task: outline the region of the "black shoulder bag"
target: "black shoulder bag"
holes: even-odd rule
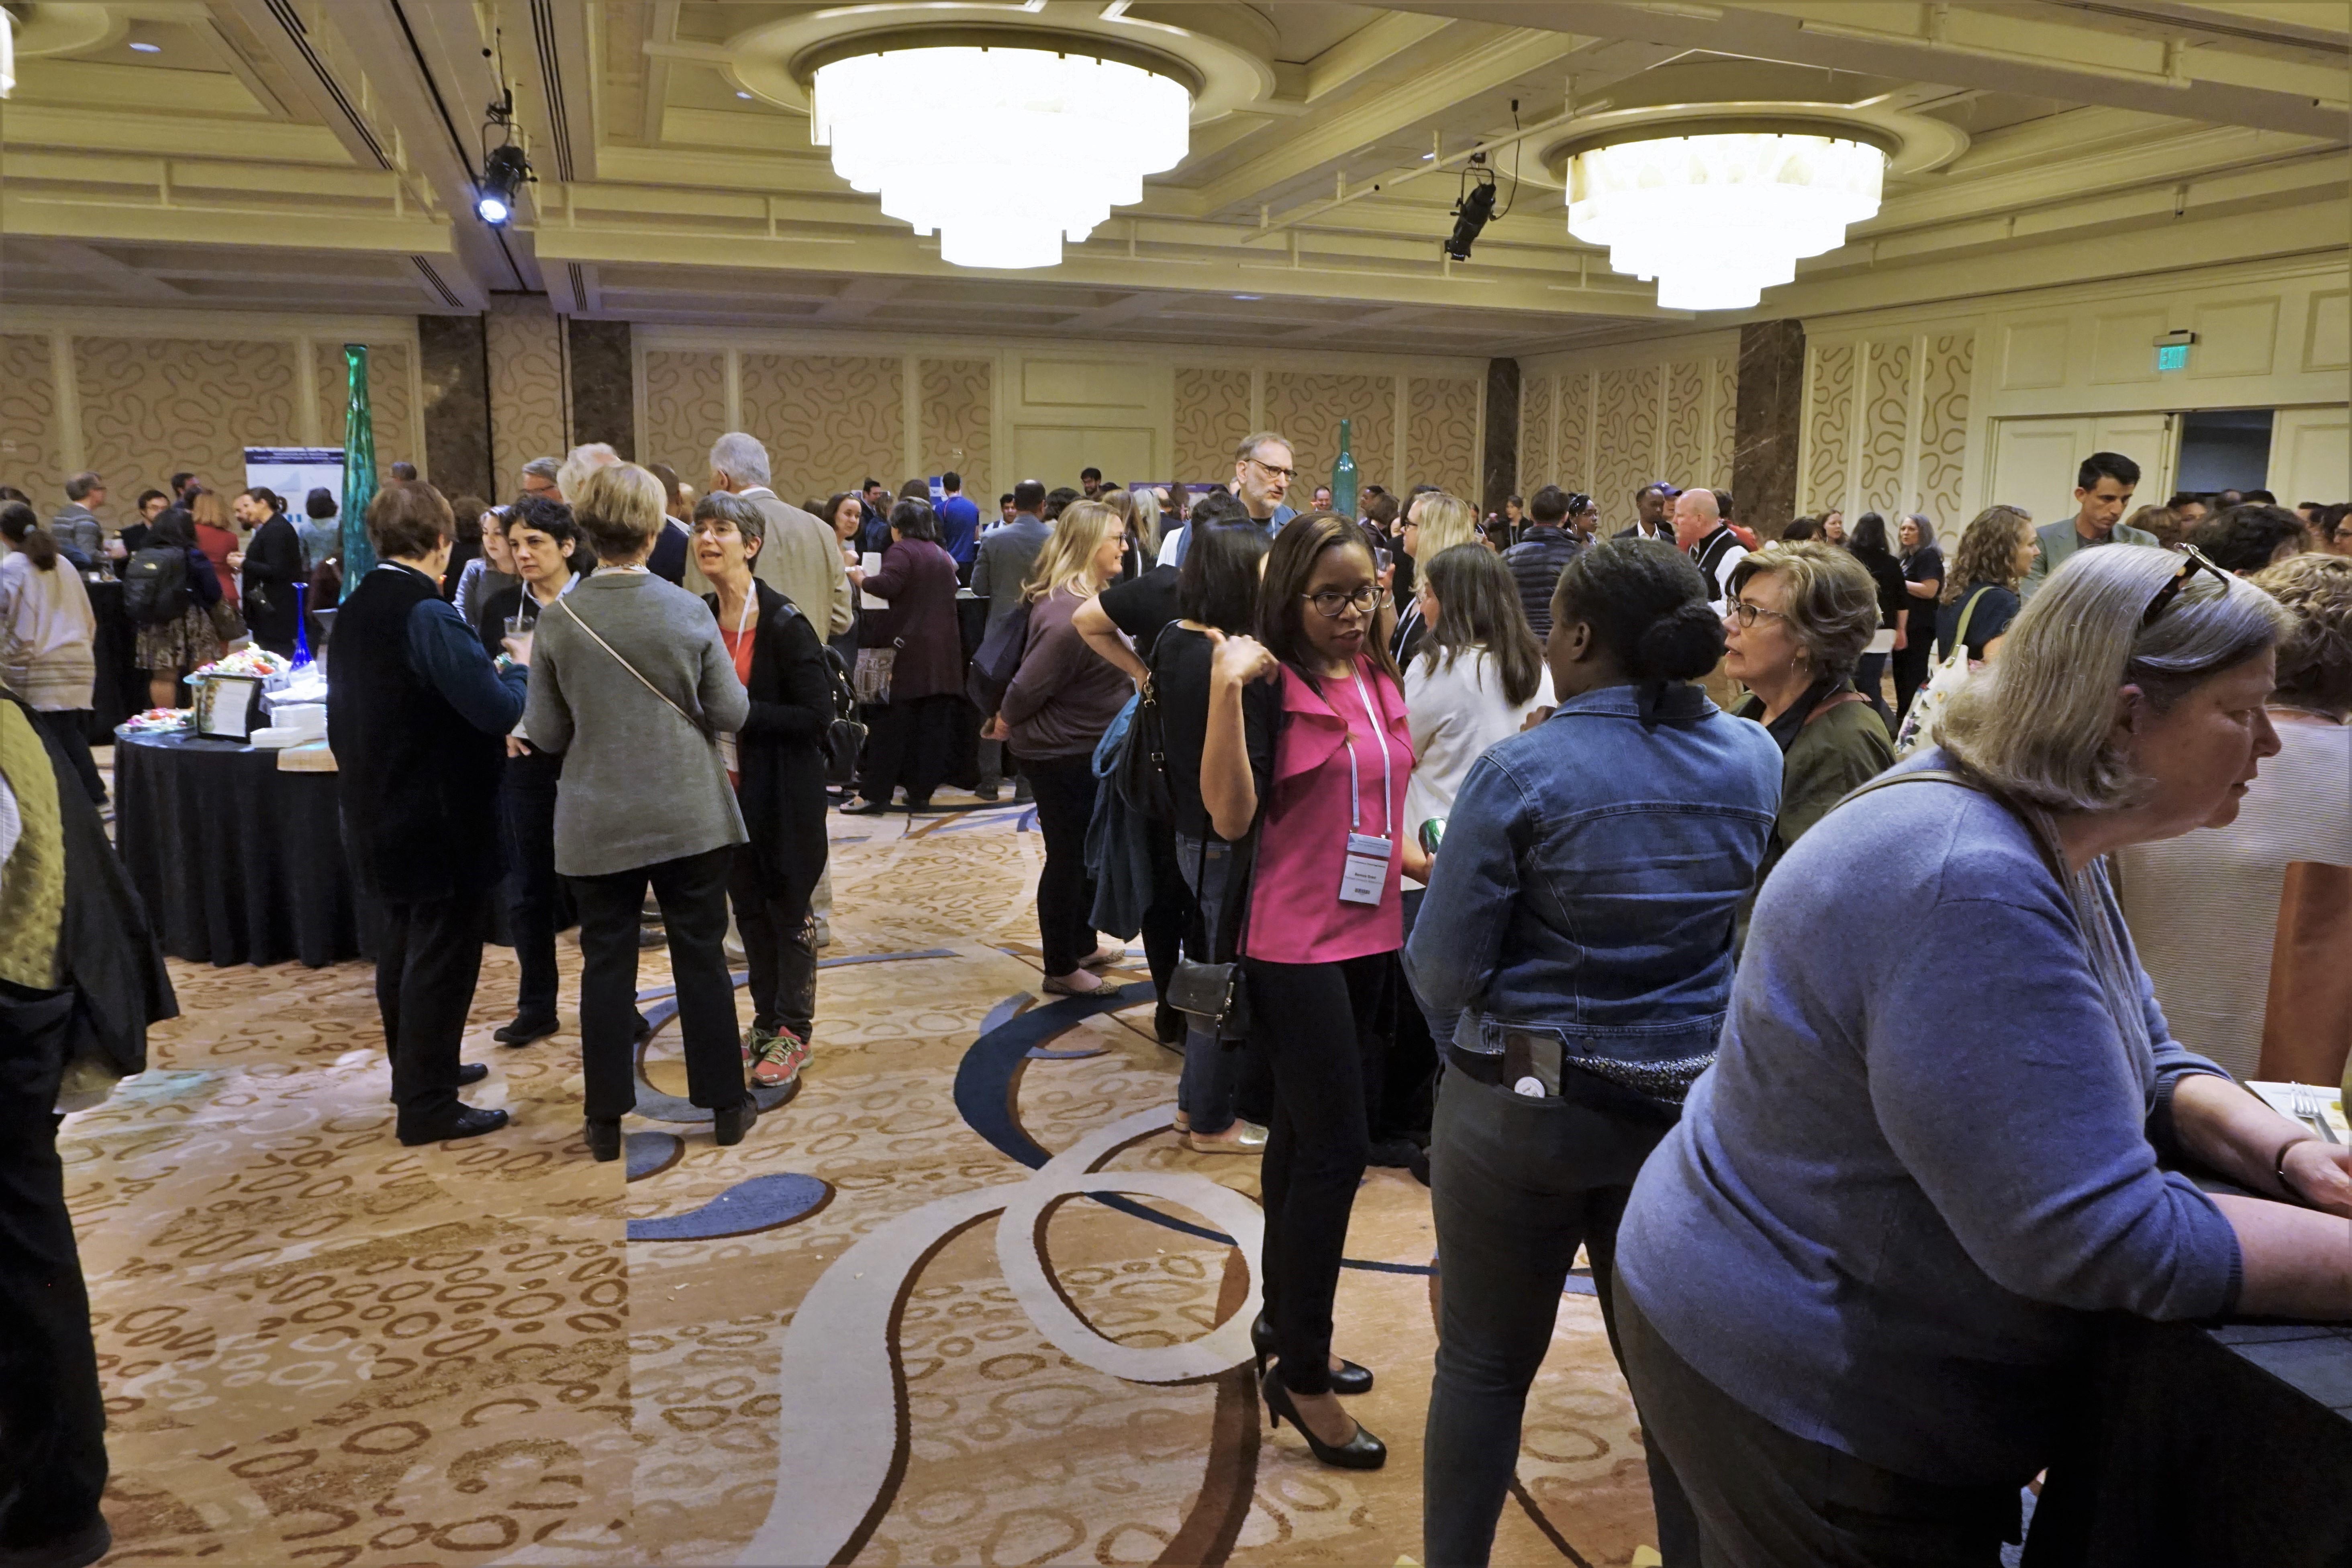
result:
[[[1148,673],[1139,691],[1139,700],[1112,776],[1112,784],[1129,809],[1151,821],[1163,824],[1174,821],[1174,805],[1167,773],[1163,717],[1156,694],[1156,651],[1173,621],[1162,626],[1145,659]]]

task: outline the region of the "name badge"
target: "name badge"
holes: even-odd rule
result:
[[[1341,886],[1339,895],[1340,901],[1362,905],[1376,905],[1381,902],[1393,850],[1392,841],[1388,838],[1351,833],[1349,837]]]

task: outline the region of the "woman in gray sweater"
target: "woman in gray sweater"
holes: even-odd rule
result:
[[[704,603],[646,571],[646,561],[664,524],[662,485],[644,468],[624,463],[593,469],[572,500],[575,520],[598,554],[598,571],[542,614],[536,629],[525,727],[534,746],[565,758],[554,823],[556,866],[577,902],[583,963],[581,1008],[587,1142],[598,1161],[619,1157],[621,1117],[633,1108],[638,916],[649,884],[667,928],[691,1102],[712,1111],[717,1142],[738,1144],[758,1115],[744,1081],[724,939],[727,922],[726,886],[735,847],[748,840],[717,737],[740,729],[750,712],[747,695]]]

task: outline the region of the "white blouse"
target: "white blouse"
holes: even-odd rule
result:
[[[1402,831],[1416,837],[1424,821],[1445,817],[1472,764],[1491,744],[1517,733],[1532,709],[1555,704],[1550,672],[1543,668],[1536,693],[1527,703],[1513,705],[1506,699],[1495,657],[1482,647],[1461,652],[1449,660],[1442,651],[1433,659],[1417,655],[1406,668],[1403,684],[1415,762],[1406,797]]]

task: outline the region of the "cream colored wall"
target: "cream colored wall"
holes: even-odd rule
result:
[[[242,485],[245,446],[342,444],[345,398],[342,344],[355,341],[370,345],[369,388],[378,462],[425,462],[416,334],[413,318],[268,317],[249,313],[168,310],[64,311],[11,309],[0,342],[0,480],[28,491],[44,515],[62,503],[64,477],[86,468],[101,472],[110,485],[109,521],[125,521],[140,489],[165,487],[170,473],[191,468],[225,486]]]
[[[1738,342],[1737,331],[1718,331],[1662,340],[1651,339],[1564,353],[1531,357],[1522,360],[1518,489],[1524,495],[1549,482],[1595,497],[1605,529],[1621,529],[1634,521],[1633,493],[1660,478],[1680,486],[1730,489]]]
[[[638,426],[645,453],[691,478],[705,472],[709,442],[725,429],[745,428],[769,445],[777,490],[796,501],[876,477],[895,488],[906,476],[959,470],[969,493],[991,500],[1022,476],[1068,485],[1089,462],[1113,479],[1216,480],[1231,473],[1233,446],[1255,429],[1276,428],[1293,439],[1302,490],[1326,479],[1336,458],[1339,421],[1353,421],[1351,448],[1362,483],[1433,483],[1475,497],[1484,431],[1484,361],[1181,348],[1170,345],[914,340],[878,334],[752,333],[646,325],[636,328]]]

